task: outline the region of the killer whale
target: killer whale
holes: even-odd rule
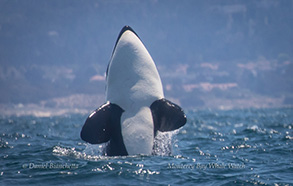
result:
[[[154,139],[158,131],[164,132],[178,129],[186,124],[186,117],[182,108],[168,100],[164,96],[163,89],[160,77],[154,62],[144,45],[139,37],[131,27],[125,26],[118,35],[106,73],[106,103],[101,106],[90,114],[83,125],[80,135],[82,140],[92,144],[109,143],[106,150],[106,154],[110,156],[118,156],[140,154],[149,155],[153,153]]]

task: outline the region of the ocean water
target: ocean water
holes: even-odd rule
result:
[[[106,144],[96,145],[88,145],[80,139],[79,134],[87,115],[81,114],[69,114],[61,116],[42,117],[28,116],[0,116],[0,185],[122,185],[276,185],[293,185],[293,108],[282,108],[280,109],[255,109],[233,110],[190,110],[186,111],[188,122],[182,129],[172,132],[160,133],[156,140],[158,147],[155,155],[142,155],[115,157],[108,157],[103,155]],[[171,154],[167,149],[169,145],[173,146]]]

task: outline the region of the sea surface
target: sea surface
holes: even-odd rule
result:
[[[276,109],[252,109],[230,110],[186,110],[188,121],[184,127],[174,132],[160,133],[156,140],[158,144],[155,155],[140,155],[116,157],[103,156],[106,144],[96,145],[89,145],[81,140],[79,134],[87,115],[83,114],[67,114],[60,116],[41,117],[31,116],[0,116],[0,185],[206,185],[293,185],[293,108],[280,108]],[[167,151],[171,144],[172,152]]]

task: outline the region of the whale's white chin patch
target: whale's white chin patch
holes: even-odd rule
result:
[[[162,83],[161,85],[161,80],[155,65],[150,55],[145,47],[138,37],[132,32],[128,30],[123,33],[117,44],[110,62],[108,71],[106,92],[107,100],[113,103],[120,105],[124,109],[131,109],[132,104],[140,104],[150,106],[154,100],[160,99],[164,97]]]
[[[150,155],[152,152],[154,136],[154,129],[151,111],[149,107],[142,107],[135,111],[127,111],[122,114],[121,121],[121,130],[125,146],[127,151],[129,155],[139,154]]]

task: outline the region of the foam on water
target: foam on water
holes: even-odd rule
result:
[[[95,160],[100,159],[107,156],[106,151],[107,147],[109,144],[109,142],[105,143],[99,144],[96,145],[87,143],[83,143],[81,144],[85,146],[84,150],[80,151],[73,147],[71,148],[58,146],[54,146],[53,149],[53,154],[59,156],[71,156],[80,159]],[[179,130],[178,128],[177,130],[169,132],[162,132],[158,131],[154,141],[153,155],[162,156],[168,156],[172,155],[172,151],[174,146],[177,146],[174,142],[173,137],[174,135],[178,134]]]

